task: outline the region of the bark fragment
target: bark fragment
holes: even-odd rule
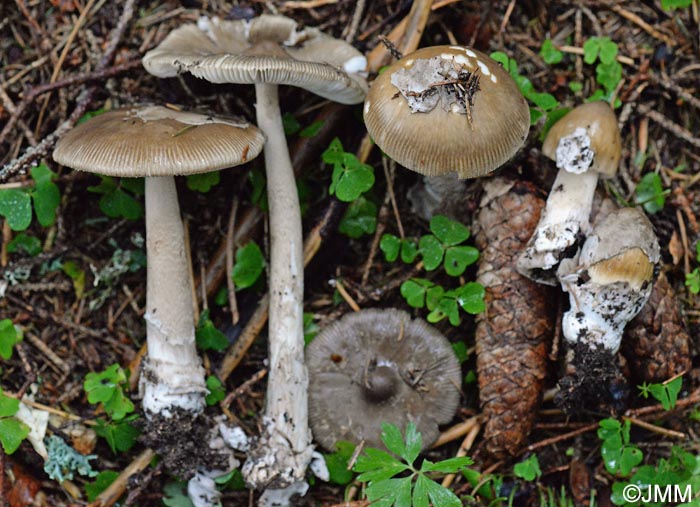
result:
[[[689,369],[691,365],[690,352],[690,339],[683,320],[680,303],[666,277],[662,271],[658,277],[651,294],[650,299],[626,329],[623,344],[623,353],[627,359],[636,381],[662,382],[673,376]]]
[[[485,434],[487,451],[492,456],[499,459],[515,455],[523,445],[532,427],[540,401],[547,367],[547,348],[554,326],[555,310],[553,288],[538,284],[520,275],[515,268],[516,259],[532,234],[539,220],[544,200],[537,196],[534,186],[524,182],[513,182],[497,179],[485,184],[485,194],[474,225],[475,240],[481,254],[477,281],[485,287],[486,312],[478,317],[476,333],[477,368],[482,409],[486,417]]]

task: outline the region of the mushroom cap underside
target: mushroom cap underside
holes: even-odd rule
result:
[[[384,152],[405,167],[426,175],[432,176],[455,172],[462,178],[471,178],[485,175],[508,161],[524,143],[530,126],[529,107],[513,79],[500,64],[481,52],[463,46],[435,46],[421,49],[396,62],[382,72],[372,84],[364,105],[364,119],[371,137]],[[414,112],[408,101],[415,101],[420,93],[436,104],[429,112]],[[402,91],[401,84],[412,71],[424,74],[423,67],[429,76],[422,86],[408,81]]]
[[[261,132],[254,126],[236,118],[219,118],[202,114],[179,111],[159,106],[145,106],[128,108],[107,112],[94,117],[77,126],[62,137],[57,144],[52,157],[59,163],[75,169],[112,176],[128,177],[185,175],[213,171],[242,164],[255,158],[263,148],[265,139]]]
[[[347,315],[322,331],[306,349],[306,360],[309,371],[309,413],[310,423],[315,439],[328,449],[333,450],[337,441],[347,440],[356,443],[364,440],[367,446],[381,447],[381,423],[396,424],[403,432],[408,422],[413,422],[422,435],[424,447],[429,446],[439,435],[438,425],[451,421],[459,404],[460,366],[448,341],[436,330],[420,319],[412,319],[408,313],[393,309],[369,310]],[[379,398],[368,393],[368,384],[378,380],[381,386],[373,391]],[[393,389],[393,395],[387,396],[386,389]]]
[[[297,29],[296,22],[283,16],[264,15],[249,21],[242,20],[230,21],[202,18],[198,24],[179,27],[168,35],[159,46],[147,53],[142,62],[148,72],[159,77],[172,77],[185,72],[215,83],[240,83],[245,84],[262,83],[290,85],[300,87],[327,99],[346,104],[360,103],[364,98],[367,90],[366,79],[361,75],[366,65],[366,58],[351,45],[333,38],[314,28]]]

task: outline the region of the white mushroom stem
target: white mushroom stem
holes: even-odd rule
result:
[[[596,171],[590,170],[581,174],[575,174],[561,167],[557,175],[547,200],[545,209],[536,229],[517,262],[517,268],[522,274],[542,283],[556,285],[556,269],[560,261],[579,238],[588,233],[590,228],[589,218],[599,175]]]
[[[148,416],[159,415],[170,417],[172,408],[179,408],[194,413],[200,413],[204,406],[204,397],[207,392],[202,365],[196,349],[194,317],[183,231],[174,178],[169,177],[147,177],[145,184],[147,255],[147,307],[146,312],[148,355],[140,379],[144,410]]]
[[[266,165],[270,239],[270,261],[269,286],[270,296],[268,330],[269,338],[269,370],[263,432],[255,449],[251,450],[243,470],[246,481],[253,487],[282,489],[304,480],[304,474],[312,456],[311,435],[308,426],[307,370],[304,361],[303,318],[303,241],[300,209],[292,165],[290,160],[279,108],[277,85],[256,84],[256,113],[258,126],[267,137],[264,152]]]

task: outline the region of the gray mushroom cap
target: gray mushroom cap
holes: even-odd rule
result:
[[[255,158],[261,151],[265,140],[260,130],[240,119],[217,117],[196,113],[179,111],[159,106],[144,106],[114,110],[94,117],[72,129],[60,139],[53,154],[53,158],[62,165],[89,172],[113,176],[132,177],[185,175],[212,171],[239,165]]]
[[[407,422],[413,422],[422,435],[424,449],[432,444],[439,434],[438,425],[450,422],[459,406],[461,377],[460,367],[448,340],[435,329],[420,319],[412,319],[408,313],[393,309],[380,310],[367,310],[347,315],[321,332],[306,349],[306,360],[309,373],[309,413],[310,423],[315,439],[327,449],[334,450],[336,442],[344,440],[381,448],[381,424],[385,422],[396,425],[404,432]]]
[[[236,83],[247,84],[260,83],[294,85],[333,101],[348,104],[363,102],[367,89],[366,79],[360,74],[365,70],[366,60],[360,52],[350,45],[327,35],[315,28],[308,27],[298,31],[296,21],[282,16],[262,15],[250,21],[242,20],[231,21],[203,18],[195,25],[182,26],[170,33],[160,45],[146,54],[143,59],[143,65],[149,73],[159,77],[171,77],[186,72],[215,83]]]

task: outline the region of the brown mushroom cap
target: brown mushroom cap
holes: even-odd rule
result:
[[[590,139],[590,149],[593,159],[589,169],[599,172],[602,177],[611,177],[615,175],[621,155],[621,137],[616,116],[611,108],[605,101],[595,101],[581,105],[573,109],[553,125],[548,132],[543,144],[542,153],[549,158],[556,161],[556,151],[562,139],[575,135],[578,128],[583,130]]]
[[[221,118],[195,113],[178,111],[158,106],[144,106],[110,111],[94,117],[72,129],[60,139],[52,156],[60,164],[80,170],[107,175],[127,177],[184,175],[212,171],[242,164],[256,157],[264,146],[264,136],[256,127],[236,118]]]
[[[431,176],[455,172],[462,178],[472,178],[488,174],[511,158],[524,143],[530,126],[529,107],[513,79],[501,65],[481,52],[463,46],[437,46],[420,49],[396,62],[382,72],[372,84],[364,105],[364,118],[369,133],[378,146],[389,156],[409,169]],[[469,122],[467,108],[459,101],[449,83],[455,81],[465,71],[478,77],[478,89],[471,90],[472,99],[471,118]]]
[[[251,20],[222,21],[217,18],[212,19],[202,18],[197,25],[185,25],[171,32],[159,46],[145,54],[143,64],[148,72],[159,77],[171,77],[186,72],[215,83],[240,83],[244,84],[261,83],[294,85],[333,101],[349,104],[360,103],[364,98],[367,87],[366,80],[359,74],[366,67],[366,60],[362,54],[349,44],[333,38],[314,28],[307,27],[297,32],[297,22],[284,16],[263,15]]]
[[[393,309],[380,310],[367,310],[347,315],[321,332],[306,349],[306,360],[309,373],[309,420],[315,439],[328,450],[334,450],[337,441],[347,440],[356,443],[364,440],[367,446],[382,448],[381,426],[383,422],[394,424],[404,431],[407,423],[412,421],[422,435],[424,448],[432,444],[439,434],[438,425],[451,421],[459,404],[460,366],[448,341],[435,329],[420,319],[412,319],[408,313]]]

